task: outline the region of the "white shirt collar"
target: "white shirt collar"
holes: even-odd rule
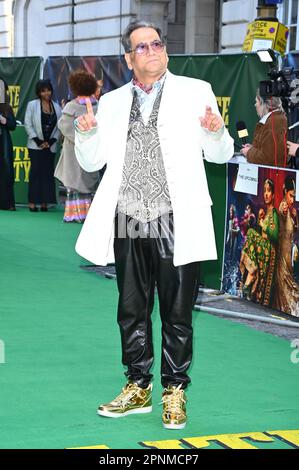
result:
[[[279,109],[274,109],[274,110],[269,112],[262,117],[259,121],[260,123],[265,124],[265,123],[270,115],[271,115],[272,112],[279,111]]]
[[[160,89],[162,86],[168,73],[168,68],[164,74],[163,74],[161,78],[153,83],[151,92],[148,94],[138,86],[133,84],[133,78],[130,82],[131,88],[132,93],[134,93],[135,88],[136,89],[138,93],[142,93],[145,95],[150,95],[152,91],[153,91],[156,89],[160,90]]]

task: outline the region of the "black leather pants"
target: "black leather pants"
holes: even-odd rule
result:
[[[151,316],[154,304],[154,290],[156,282],[158,295],[162,328],[161,386],[182,384],[182,388],[186,388],[191,378],[186,374],[192,359],[192,340],[193,336],[192,321],[192,309],[197,296],[199,281],[199,261],[175,267],[173,263],[174,233],[173,228],[173,212],[163,215],[150,222],[142,223],[123,213],[117,213],[115,217],[115,232],[114,245],[115,263],[119,296],[117,320],[120,328],[122,347],[122,362],[127,368],[125,374],[130,381],[136,382],[142,387],[146,387],[153,377],[150,371],[153,361],[152,329]]]

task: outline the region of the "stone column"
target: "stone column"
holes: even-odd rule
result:
[[[141,20],[150,21],[154,23],[161,28],[164,36],[167,36],[168,11],[168,7],[171,0],[157,0],[153,1],[147,0],[135,0],[135,6],[134,11],[136,18]]]
[[[185,38],[185,53],[189,54],[196,53],[208,53],[219,52],[215,50],[215,33],[216,11],[216,6],[217,0],[203,0],[199,1],[195,0],[188,0],[186,3],[186,15]]]

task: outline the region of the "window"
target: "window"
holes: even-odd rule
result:
[[[284,3],[279,5],[278,10],[278,19],[289,28],[289,35],[287,43],[286,52],[294,50],[299,50],[299,9],[298,5],[299,1],[297,0],[285,0]]]
[[[18,0],[13,3],[14,27],[14,56],[43,56],[45,52],[46,29],[45,31],[45,18],[44,3],[39,0]]]

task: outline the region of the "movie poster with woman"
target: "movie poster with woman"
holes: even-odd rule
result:
[[[299,258],[298,254],[299,234],[298,220],[299,216],[299,204],[296,200],[296,171],[262,167],[258,167],[258,182],[257,195],[247,194],[235,190],[238,173],[239,165],[235,164],[228,164],[228,173],[227,216],[226,224],[223,281],[223,289],[229,293],[294,316],[299,316]]]

